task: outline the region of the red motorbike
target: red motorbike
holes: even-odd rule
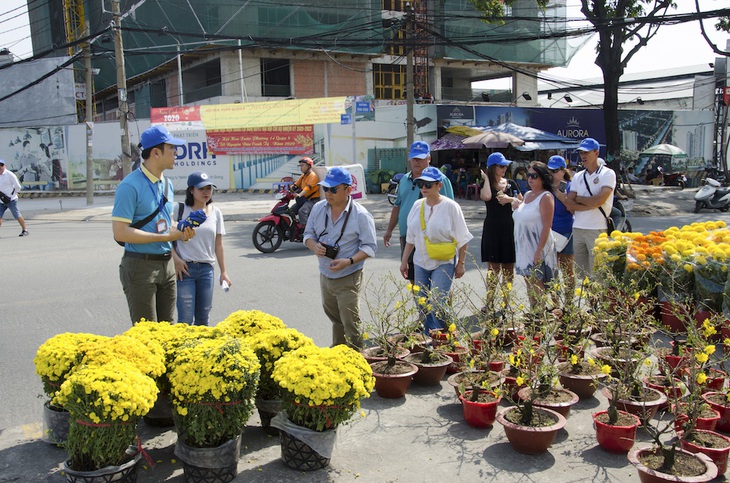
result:
[[[278,203],[272,208],[271,213],[261,218],[253,231],[252,240],[256,249],[263,253],[271,253],[277,250],[281,245],[284,240],[296,242],[301,242],[304,233],[305,225],[298,222],[297,216],[292,213],[289,204],[296,197],[293,192],[286,190],[281,190],[274,196]]]

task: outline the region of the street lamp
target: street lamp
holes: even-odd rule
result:
[[[573,101],[572,97],[568,94],[565,94],[565,95],[558,99],[549,106],[550,107],[563,100],[567,102],[568,103],[572,103]]]
[[[532,99],[531,94],[530,96],[529,92],[525,91],[516,99],[518,99],[521,97],[528,101],[531,101]]]

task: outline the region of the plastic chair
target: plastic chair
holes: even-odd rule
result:
[[[473,194],[473,199],[478,201],[479,197],[480,185],[475,183],[476,184],[470,184],[467,186],[466,195],[466,199],[472,199],[472,192]]]

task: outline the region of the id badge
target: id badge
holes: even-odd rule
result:
[[[156,223],[157,233],[166,233],[168,230],[168,228],[166,220],[162,219],[161,219]]]

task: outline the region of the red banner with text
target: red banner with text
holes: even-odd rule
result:
[[[207,148],[216,154],[290,154],[301,155],[313,153],[313,125],[302,125],[300,126],[276,126],[257,128],[207,131]]]

